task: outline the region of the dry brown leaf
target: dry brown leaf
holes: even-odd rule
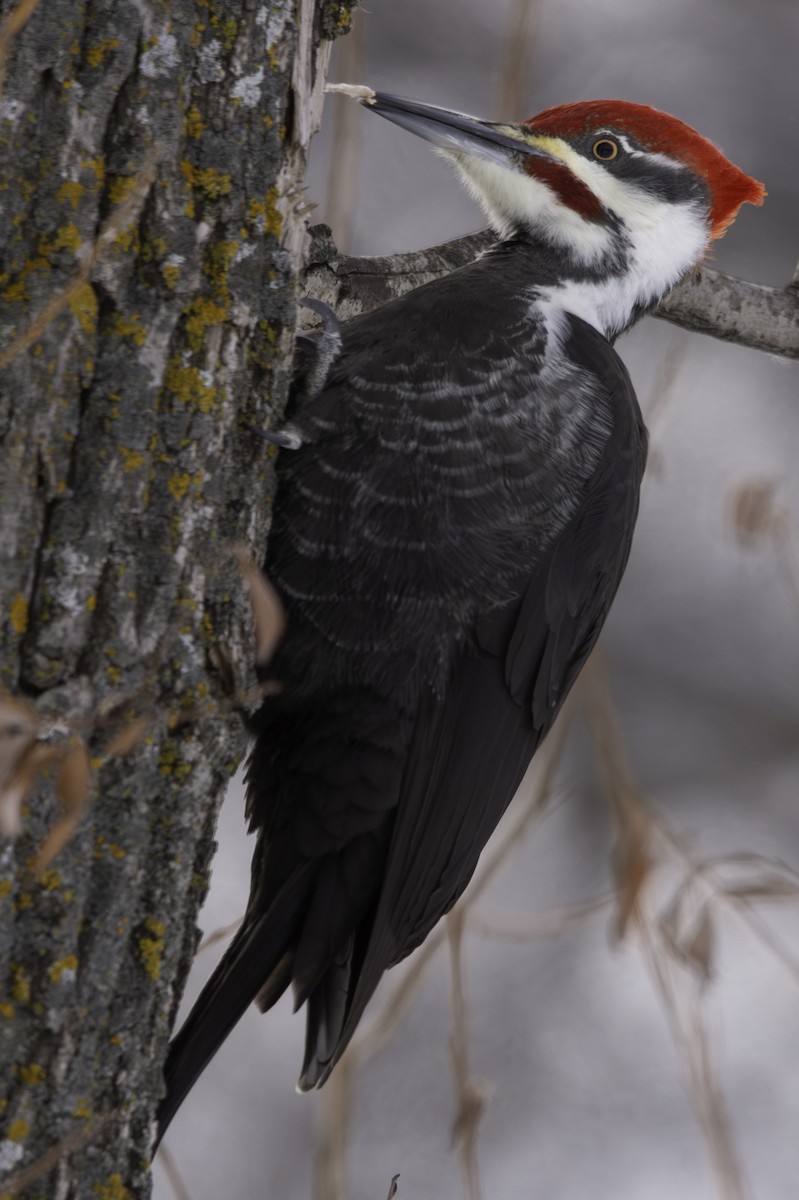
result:
[[[492,1089],[488,1081],[478,1076],[470,1075],[461,1085],[458,1111],[453,1122],[451,1133],[451,1140],[454,1147],[463,1142],[473,1142],[476,1136],[478,1127],[485,1113],[488,1104],[492,1097]]]
[[[624,938],[630,921],[637,909],[640,896],[651,869],[652,861],[647,848],[648,840],[643,830],[634,832],[629,827],[618,842],[614,858],[614,870],[618,891],[618,906],[614,926],[614,937],[619,940]]]
[[[679,938],[679,930],[681,926],[683,910],[685,902],[686,890],[685,886],[681,884],[668,906],[663,912],[659,921],[659,926],[663,936],[670,946],[675,946]]]
[[[783,877],[774,876],[773,878],[727,886],[722,889],[725,896],[735,900],[772,899],[796,899],[799,895],[799,884]]]
[[[31,871],[34,875],[38,875],[48,868],[52,862],[71,839],[80,823],[83,813],[76,811],[63,816],[50,830],[35,857],[31,866]]]
[[[9,838],[17,838],[22,831],[21,809],[29,788],[25,788],[21,780],[15,777],[7,783],[0,794],[0,835]]]
[[[0,25],[0,93],[5,86],[6,65],[12,40],[20,33],[38,6],[40,0],[21,0]]]
[[[255,661],[258,666],[264,666],[268,664],[285,627],[285,612],[277,591],[266,577],[256,566],[246,548],[242,546],[233,546],[232,552],[242,577],[249,589],[256,636],[256,646]]]
[[[84,814],[89,787],[90,765],[88,750],[82,739],[74,737],[62,756],[56,780],[56,790],[59,798],[66,811],[48,833],[33,862],[31,869],[37,875],[47,868],[72,837]]]
[[[799,874],[781,860],[749,852],[742,852],[706,860],[700,864],[700,870],[722,876],[714,882],[714,886],[720,894],[732,900],[793,899],[799,897]]]
[[[690,936],[682,946],[682,953],[685,961],[697,974],[703,985],[708,983],[711,979],[715,941],[714,928],[710,910],[710,904],[705,903],[702,908],[697,921]]]
[[[127,756],[137,747],[150,723],[150,718],[141,716],[132,720],[116,734],[110,743],[106,751],[106,758]]]
[[[90,763],[88,750],[85,743],[81,738],[73,737],[60,765],[56,782],[57,795],[69,813],[81,813],[85,805],[90,777]]]
[[[229,695],[233,695],[236,690],[236,682],[231,653],[226,644],[218,642],[210,647],[211,662],[219,673],[224,690]]]
[[[15,774],[23,754],[36,739],[42,727],[41,719],[36,709],[27,703],[7,695],[1,695],[0,700],[0,789]]]
[[[21,810],[40,772],[59,756],[59,750],[48,744],[34,741],[29,743],[20,757],[15,771],[0,793],[0,831],[7,836],[16,837],[21,831]]]
[[[7,694],[1,694],[0,699],[0,734],[16,731],[18,729],[27,730],[35,732],[41,729],[43,723],[38,710],[27,702]]]
[[[736,537],[741,545],[750,548],[771,535],[777,530],[783,518],[783,511],[775,502],[776,485],[771,481],[749,481],[738,486],[731,496],[732,518]]]
[[[700,893],[695,884],[695,879],[692,874],[678,888],[673,899],[659,920],[658,924],[663,942],[672,957],[695,972],[703,985],[711,980],[715,941],[715,932],[711,911],[713,896],[708,897],[704,890]]]
[[[786,899],[796,899],[799,895],[799,878],[795,872],[780,862],[763,859],[747,862],[740,858],[736,861],[731,859],[728,864],[721,863],[719,866],[731,865],[739,869],[739,880],[726,882],[718,890],[731,900]]]

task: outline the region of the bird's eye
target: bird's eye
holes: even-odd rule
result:
[[[597,140],[592,147],[592,152],[595,158],[604,161],[610,161],[616,158],[619,152],[619,144],[612,139],[604,137]]]

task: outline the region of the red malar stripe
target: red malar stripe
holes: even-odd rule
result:
[[[531,156],[524,159],[524,168],[529,175],[545,183],[558,197],[562,203],[586,219],[595,221],[602,219],[603,207],[591,189],[573,174],[567,166],[554,160]]]

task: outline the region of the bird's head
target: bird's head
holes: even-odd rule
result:
[[[623,304],[618,296],[600,327],[611,335],[625,327],[634,314],[656,302],[687,271],[702,259],[711,240],[722,236],[743,203],[762,204],[765,188],[738,168],[709,141],[679,119],[645,105],[613,100],[566,104],[546,110],[519,124],[494,123],[378,92],[363,100],[372,111],[424,138],[453,163],[502,236],[524,233],[547,245],[563,264],[563,276],[597,286],[624,284]]]

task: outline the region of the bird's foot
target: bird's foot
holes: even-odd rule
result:
[[[313,297],[304,297],[300,302],[301,306],[309,308],[320,315],[322,319],[322,329],[312,334],[299,334],[296,340],[306,358],[308,365],[302,375],[302,391],[306,397],[312,398],[320,393],[324,388],[330,369],[340,354],[342,343],[339,321],[333,309],[326,303]]]
[[[299,450],[305,442],[300,430],[292,424],[288,424],[278,429],[265,431],[247,423],[246,428],[258,437],[269,443],[288,450]]]

